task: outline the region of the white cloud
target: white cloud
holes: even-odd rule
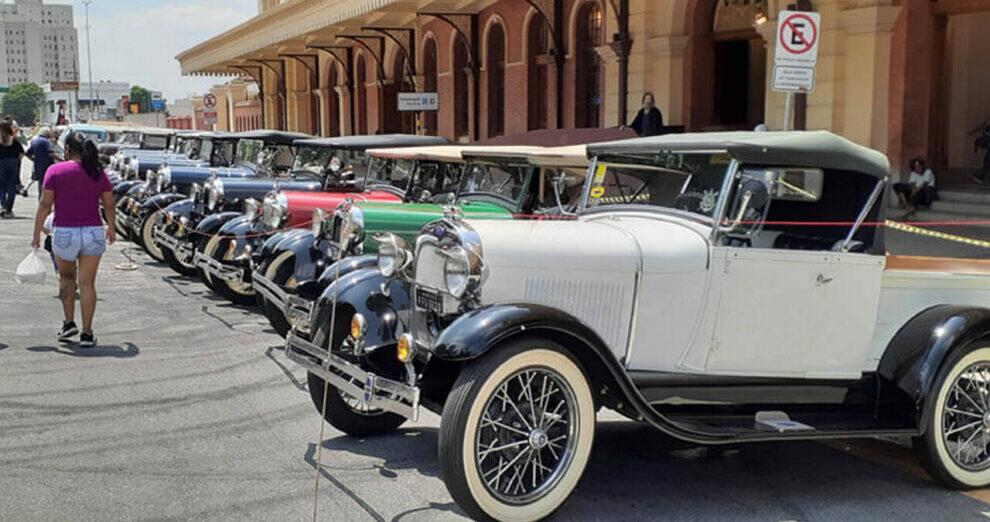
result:
[[[213,84],[220,82],[222,78],[182,77],[175,55],[248,19],[256,13],[257,0],[172,0],[169,4],[145,6],[146,2],[121,2],[125,7],[112,7],[106,4],[101,10],[95,1],[90,9],[93,44],[93,75],[95,80],[123,81],[141,85],[153,90],[162,90],[169,99],[203,93]],[[84,13],[81,5],[76,5],[76,24],[79,29],[81,81],[88,80]]]

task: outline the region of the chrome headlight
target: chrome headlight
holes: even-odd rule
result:
[[[171,169],[167,164],[159,169],[160,178],[163,188],[171,185],[172,181]]]
[[[391,233],[383,233],[375,236],[375,240],[379,243],[378,252],[378,265],[380,273],[385,277],[391,277],[407,268],[413,259],[413,255],[407,244],[403,239],[396,235]]]
[[[444,278],[448,293],[455,298],[461,298],[468,291],[471,281],[471,263],[468,253],[463,248],[457,247],[443,251],[446,261],[444,267]]]
[[[203,188],[197,183],[192,183],[189,194],[190,199],[194,202],[196,202],[200,195]]]
[[[363,212],[349,201],[341,204],[335,211],[334,216],[334,221],[333,242],[344,252],[354,250],[359,253],[362,251],[361,244],[364,239],[364,225]]]
[[[259,212],[259,202],[253,198],[248,198],[244,203],[244,211],[243,215],[250,221],[253,222],[257,219]]]
[[[146,184],[147,190],[151,193],[157,193],[160,187],[159,178],[158,172],[154,171],[149,171],[146,178]]]
[[[325,228],[326,212],[319,208],[314,209],[312,214],[311,229],[315,238],[319,238],[323,235]]]
[[[288,216],[288,204],[286,196],[279,192],[275,192],[266,196],[261,216],[264,224],[269,228],[273,230],[281,228],[284,224]]]
[[[222,200],[224,194],[223,189],[223,182],[215,178],[207,183],[206,192],[206,205],[208,209],[212,211],[216,209]]]

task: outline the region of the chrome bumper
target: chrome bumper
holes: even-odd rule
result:
[[[177,258],[182,262],[186,264],[190,263],[194,256],[194,251],[191,243],[179,239],[167,233],[161,228],[156,228],[153,233],[154,239],[160,248],[166,248],[172,251]]]
[[[122,227],[128,230],[133,230],[134,222],[135,221],[130,214],[125,211],[121,211],[120,209],[115,209],[115,219],[118,224]]]
[[[336,388],[346,395],[358,401],[365,406],[391,412],[415,421],[418,421],[420,388],[377,376],[344,359],[326,351],[290,332],[287,338],[285,353],[288,359],[298,364]]]
[[[313,302],[285,292],[280,286],[258,272],[253,272],[252,277],[252,285],[255,291],[261,295],[274,307],[280,310],[290,324],[301,332],[309,334],[314,306]]]
[[[212,277],[225,281],[233,283],[242,282],[245,272],[243,268],[228,266],[200,252],[194,253],[194,264]]]

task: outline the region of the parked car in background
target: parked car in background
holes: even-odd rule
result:
[[[358,202],[340,207],[318,227],[320,233],[313,244],[293,245],[294,255],[274,255],[277,249],[255,264],[254,286],[265,298],[266,314],[276,331],[285,335],[290,328],[295,328],[296,335],[307,337],[320,334],[311,328],[314,316],[326,317],[330,313],[324,298],[339,279],[359,270],[377,266],[376,252],[396,250],[413,243],[424,225],[443,216],[456,204],[458,212],[476,219],[505,220],[516,218],[548,218],[566,215],[572,206],[569,200],[580,193],[566,187],[581,183],[586,163],[583,146],[562,149],[581,153],[570,153],[570,160],[557,149],[503,146],[487,147],[470,146],[460,149],[460,160],[409,151],[373,151],[372,155],[407,160],[416,159],[418,171],[434,172],[445,165],[463,163],[455,172],[452,192],[431,200],[394,206]],[[543,168],[533,166],[528,160],[529,156],[542,153],[560,158],[560,165]],[[384,326],[375,330],[387,336],[388,327]],[[388,283],[383,277],[376,284]],[[366,288],[366,280],[361,280],[361,287]],[[401,294],[393,298],[402,301]]]
[[[588,146],[591,161],[575,220],[508,221],[463,219],[455,212],[425,228],[415,243],[379,249],[379,272],[393,283],[349,296],[345,288],[324,303],[376,303],[347,312],[340,304],[334,317],[314,313],[311,338],[289,333],[287,355],[308,369],[310,389],[327,390],[326,420],[347,433],[364,436],[391,431],[425,407],[441,415],[438,454],[442,476],[454,500],[473,518],[537,520],[559,509],[577,484],[591,454],[597,408],[607,407],[676,439],[702,445],[883,436],[913,437],[933,478],[954,489],[990,485],[990,451],[987,376],[990,371],[990,268],[984,261],[886,256],[882,228],[864,225],[883,220],[889,167],[885,156],[826,132],[747,132],[665,136]],[[394,304],[398,292],[409,292],[410,308]]]
[[[410,174],[394,161],[376,161],[366,155],[368,148],[394,148],[445,144],[444,138],[415,135],[373,135],[297,140],[298,151],[294,170],[303,172],[305,176],[317,174],[324,179],[322,191],[295,190],[278,180],[272,181],[270,187],[253,183],[250,188],[258,197],[240,216],[226,213],[218,221],[225,220],[213,239],[204,245],[196,261],[213,288],[224,297],[241,304],[254,303],[256,293],[251,285],[251,253],[258,251],[267,238],[288,228],[304,234],[311,229],[314,211],[321,215],[332,211],[347,199],[393,203],[401,203],[411,187],[416,195],[421,190],[410,186]],[[242,191],[246,188],[224,184],[224,193],[235,189]]]
[[[176,203],[188,200],[186,204],[171,208],[172,212],[190,212],[191,200],[201,193],[205,197],[207,193],[207,188],[217,186],[221,179],[227,179],[264,177],[275,178],[286,175],[294,160],[294,141],[307,135],[277,131],[251,131],[226,135],[218,141],[214,140],[212,157],[218,162],[233,162],[229,167],[222,167],[187,165],[166,165],[147,179],[139,197],[134,197],[124,212],[118,214],[118,221],[123,217],[123,226],[130,228],[130,237],[156,259],[164,260],[161,250],[153,240],[155,227],[161,226],[167,208]],[[197,220],[203,216],[188,215],[187,219],[193,218]],[[201,182],[204,188],[201,192],[197,188]]]
[[[177,133],[174,129],[158,128],[135,128],[122,131],[115,142],[100,142],[99,149],[102,161],[107,165],[112,155],[123,149],[164,150],[169,148],[172,138]]]

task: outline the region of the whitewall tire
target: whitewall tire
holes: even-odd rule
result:
[[[547,340],[534,338],[509,343],[468,364],[459,376],[443,408],[439,440],[439,458],[444,481],[454,500],[473,518],[506,521],[539,520],[552,514],[565,502],[577,484],[587,464],[593,446],[596,410],[589,381],[580,367],[558,344]]]
[[[142,239],[142,244],[149,255],[158,261],[164,261],[164,257],[161,249],[157,244],[154,237],[154,231],[161,223],[163,211],[157,210],[147,216],[141,224],[141,228],[140,232]]]
[[[982,488],[990,484],[990,344],[963,350],[949,357],[936,379],[927,405],[925,435],[917,440],[927,470],[932,477],[944,485],[956,489]]]

